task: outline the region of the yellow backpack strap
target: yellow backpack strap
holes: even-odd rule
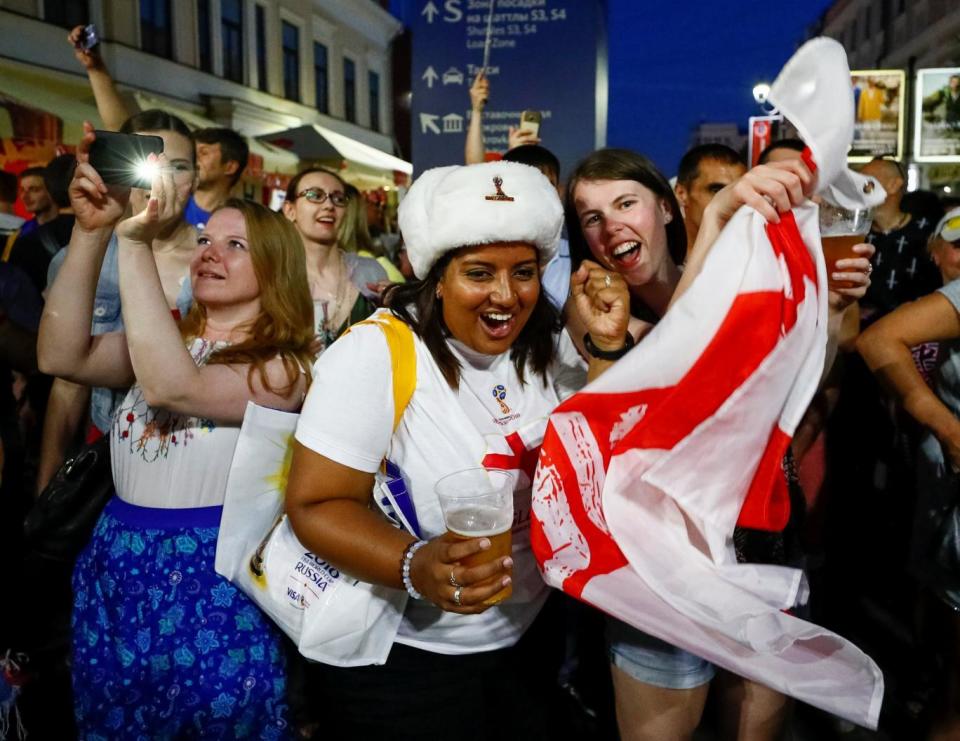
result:
[[[0,256],[0,261],[4,262],[8,262],[12,249],[14,243],[19,235],[21,230],[18,230],[8,235],[3,249],[2,256]]]
[[[379,327],[383,333],[387,343],[391,358],[393,395],[394,403],[394,419],[393,430],[397,428],[416,387],[416,354],[413,333],[409,325],[390,313],[383,312],[350,326],[343,334],[347,334],[351,329],[364,324],[373,324]]]

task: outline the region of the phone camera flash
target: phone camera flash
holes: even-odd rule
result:
[[[138,178],[143,182],[152,184],[155,177],[159,172],[159,166],[157,162],[145,160],[135,165],[135,172]]]

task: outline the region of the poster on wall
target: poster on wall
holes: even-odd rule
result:
[[[851,72],[855,109],[854,139],[848,157],[850,162],[866,162],[875,157],[888,157],[901,161],[903,153],[904,119],[905,111],[905,73],[901,70],[860,70]]]
[[[919,162],[960,162],[960,68],[918,69],[916,85],[915,134],[914,158]]]

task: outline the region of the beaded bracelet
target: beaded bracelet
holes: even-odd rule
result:
[[[415,599],[422,600],[424,596],[419,593],[413,584],[410,575],[412,558],[416,552],[429,541],[419,540],[410,543],[405,550],[401,562],[401,573],[403,585],[410,596]]]

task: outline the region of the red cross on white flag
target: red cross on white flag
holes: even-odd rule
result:
[[[870,658],[842,637],[784,612],[807,598],[803,572],[785,567],[737,563],[731,540],[735,524],[780,531],[790,514],[781,462],[794,430],[818,385],[824,359],[826,318],[825,267],[819,244],[816,208],[809,205],[783,215],[779,225],[766,225],[757,213],[742,208],[722,232],[696,281],[644,341],[592,384],[557,407],[545,435],[533,491],[532,545],[548,583],[622,620],[730,670],[865,726],[876,726],[883,690],[882,674]]]

